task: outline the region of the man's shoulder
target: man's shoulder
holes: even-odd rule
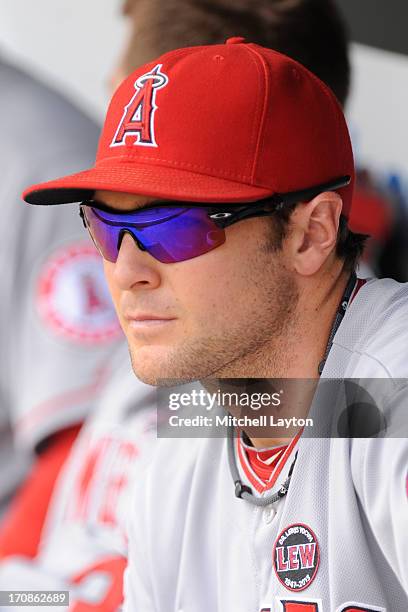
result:
[[[361,282],[365,283],[361,287],[351,305],[350,309],[362,308],[362,306],[373,308],[380,313],[386,309],[393,308],[397,305],[407,307],[408,303],[408,283],[402,283],[390,278],[371,278]]]
[[[363,317],[367,317],[365,325],[361,327],[365,330],[364,341],[369,348],[383,347],[385,343],[391,343],[394,347],[400,346],[407,350],[408,343],[403,340],[408,338],[408,283],[399,283],[391,279],[373,279],[362,288],[361,301],[356,304],[356,314],[362,324]]]
[[[403,378],[408,377],[408,361],[407,357],[408,337],[408,283],[399,283],[391,279],[371,279],[360,290],[346,314],[345,318],[336,335],[334,344],[354,354],[355,360],[353,375],[378,377]]]

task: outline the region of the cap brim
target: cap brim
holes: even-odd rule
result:
[[[167,167],[146,165],[133,162],[129,164],[123,163],[113,165],[100,164],[91,169],[48,182],[31,186],[23,192],[23,199],[28,203],[38,205],[51,205],[78,202],[85,199],[90,199],[96,190],[102,190],[169,199],[175,199],[187,201],[220,202],[241,202],[257,200],[272,194],[271,190],[221,178],[212,177],[182,169]]]

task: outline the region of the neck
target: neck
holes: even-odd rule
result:
[[[235,364],[234,372],[227,373],[230,378],[280,379],[272,382],[274,388],[279,386],[284,392],[281,397],[285,399],[278,407],[265,409],[265,414],[278,418],[302,419],[307,417],[319,377],[318,367],[324,357],[333,324],[339,304],[350,276],[349,272],[339,269],[321,276],[313,282],[308,278],[308,289],[300,290],[297,308],[283,334],[256,354],[247,355],[239,364]],[[301,428],[295,424],[289,430],[286,426],[269,428],[243,428],[256,448],[265,448],[280,444],[286,444]],[[230,412],[238,416],[239,408]],[[248,411],[251,417],[255,417],[253,411]],[[223,379],[217,379],[221,387]]]

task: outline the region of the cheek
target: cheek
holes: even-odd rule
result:
[[[171,289],[173,294],[179,302],[188,318],[198,325],[225,323],[226,320],[239,315],[251,301],[252,295],[265,271],[265,261],[261,260],[258,246],[254,247],[253,252],[248,248],[242,253],[242,242],[234,240],[227,241],[224,245],[206,254],[186,262],[177,265],[177,273],[172,276]]]

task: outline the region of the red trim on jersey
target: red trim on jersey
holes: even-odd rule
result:
[[[355,286],[352,293],[350,297],[349,304],[351,304],[354,299],[361,288],[361,287],[365,285],[367,281],[367,279],[357,279]]]
[[[237,453],[241,466],[248,480],[259,494],[271,489],[275,485],[276,481],[281,473],[283,468],[297,443],[303,431],[303,427],[286,447],[282,447],[285,449],[280,455],[276,465],[271,466],[269,477],[266,482],[252,467],[242,443],[241,437],[236,437]]]
[[[44,524],[53,492],[55,483],[81,427],[79,424],[59,432],[50,439],[46,448],[40,455],[31,472],[16,495],[3,520],[0,532],[0,559],[10,556],[19,555],[27,557],[36,557]]]
[[[285,445],[269,449],[265,449],[259,450],[254,447],[251,447],[247,445],[242,441],[243,448],[248,458],[249,463],[252,469],[265,484],[269,482],[270,476],[273,470],[276,466],[287,447],[287,445]]]

